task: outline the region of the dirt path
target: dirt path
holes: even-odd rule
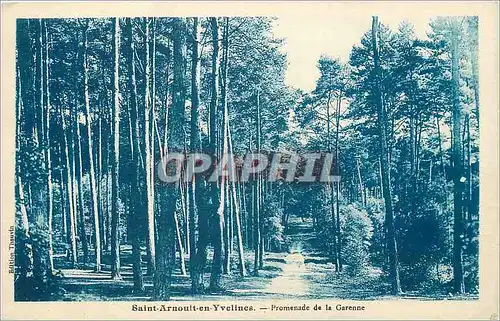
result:
[[[308,295],[309,291],[309,281],[303,278],[303,277],[307,272],[304,261],[304,257],[300,252],[302,245],[302,241],[297,241],[292,244],[290,253],[285,258],[285,265],[283,266],[281,274],[277,277],[273,279],[263,292],[273,294],[280,294],[294,296],[301,296]]]

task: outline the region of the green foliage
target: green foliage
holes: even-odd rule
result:
[[[367,198],[367,205],[365,209],[370,220],[372,227],[372,235],[369,247],[370,257],[371,263],[376,266],[383,266],[386,259],[385,252],[385,229],[384,225],[385,219],[384,215],[385,215],[384,203],[382,199],[371,197]]]
[[[285,249],[286,245],[284,233],[284,226],[282,225],[283,209],[280,205],[278,201],[273,197],[265,201],[262,209],[263,213],[264,222],[263,223],[263,231],[265,238],[269,243],[269,247],[271,251],[281,251]]]
[[[370,265],[370,249],[373,233],[373,226],[366,210],[361,207],[354,204],[345,205],[340,207],[341,227],[342,232],[341,241],[342,245],[341,252],[341,256],[342,260],[346,266],[347,273],[354,276],[355,275],[366,273]]]
[[[441,263],[450,264],[451,250],[449,246],[452,241],[450,237],[452,210],[449,205],[450,201],[442,196],[451,195],[450,186],[443,188],[444,182],[440,178],[431,184],[421,183],[414,198],[401,199],[398,203],[399,213],[396,223],[398,234],[397,240],[399,245],[399,257],[402,270],[402,284],[409,289],[414,289],[429,278],[429,273],[436,265]],[[410,210],[413,205],[415,210]]]

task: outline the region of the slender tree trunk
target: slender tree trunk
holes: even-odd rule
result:
[[[229,242],[228,265],[228,271],[230,274],[231,270],[231,258],[233,253],[234,245],[234,205],[232,201],[231,202],[230,191],[230,185],[229,178],[226,185],[226,203],[228,214],[229,220],[228,225],[229,229],[228,231],[229,237],[228,244]],[[229,154],[229,150],[228,148],[228,152]],[[229,133],[229,128],[228,130]],[[228,126],[229,127],[229,123]]]
[[[108,151],[106,157],[105,166],[108,170],[105,176],[105,190],[104,194],[105,204],[105,210],[102,211],[102,217],[106,220],[106,224],[104,225],[105,229],[105,237],[109,240],[111,240],[112,226],[112,214],[110,210],[110,205],[113,202],[111,190],[112,186],[112,176],[110,172],[111,166],[111,145],[113,142],[106,136],[104,140],[106,143],[106,150]],[[111,114],[108,120],[110,124],[113,122]],[[113,128],[109,128],[111,136]],[[110,247],[111,244],[107,245]]]
[[[154,16],[152,19],[153,30],[152,39],[152,78],[151,101],[151,112],[152,116],[151,131],[151,173],[150,177],[151,193],[151,201],[153,209],[153,220],[155,213],[155,191],[156,193],[155,184],[155,142],[155,133],[159,136],[156,118],[156,19]],[[153,236],[152,242],[156,245],[156,232]],[[158,139],[158,147],[161,152],[161,143]],[[153,224],[153,232],[155,232],[156,224]],[[153,266],[156,267],[156,262],[154,262]],[[156,253],[154,253],[154,261],[156,256]]]
[[[224,188],[225,186],[224,190],[221,190],[221,193],[224,193],[225,204],[224,205],[224,225],[223,236],[224,240],[223,241],[224,247],[223,270],[223,274],[228,275],[230,274],[231,267],[231,257],[230,232],[231,216],[228,191],[229,182],[227,178]]]
[[[66,203],[67,196],[65,193],[64,171],[63,154],[63,147],[61,141],[59,144],[59,151],[58,149],[60,167],[59,174],[60,172],[59,181],[59,188],[60,200],[62,217],[63,223],[62,221],[63,229],[62,234],[63,238],[66,242],[66,256],[69,257],[69,251],[68,249],[70,245],[69,239],[67,237],[69,234],[68,217]]]
[[[199,152],[201,148],[200,144],[199,125],[199,103],[200,97],[199,93],[200,73],[200,61],[198,58],[199,51],[198,46],[200,31],[198,24],[198,19],[196,16],[193,20],[193,41],[192,58],[191,87],[191,100],[192,104],[191,109],[190,136],[190,150],[191,154]],[[196,259],[197,255],[196,242],[196,218],[198,215],[198,195],[201,185],[198,178],[194,176],[187,182],[187,190],[189,201],[189,210],[188,217],[189,225],[188,229],[189,235],[188,239],[189,249],[189,266],[191,281],[191,289],[193,293],[197,293],[197,287],[198,277],[196,274]]]
[[[397,246],[396,242],[392,198],[390,173],[388,157],[387,136],[386,132],[387,120],[387,116],[382,103],[382,94],[380,88],[380,65],[378,49],[378,28],[379,24],[377,16],[374,16],[372,22],[372,45],[374,58],[375,78],[374,86],[378,117],[378,124],[380,135],[381,154],[380,157],[382,172],[383,190],[386,214],[386,219],[387,233],[386,238],[389,255],[390,269],[390,276],[392,287],[392,293],[398,296],[401,292],[399,273]]]
[[[183,205],[183,219],[185,223],[183,227],[184,232],[183,245],[184,243],[185,252],[189,258],[190,257],[191,245],[189,241],[191,237],[190,232],[191,221],[190,220],[190,209],[191,207],[189,197],[189,193],[188,189],[190,188],[186,182],[182,182],[181,189],[181,197]],[[186,148],[186,155],[188,152],[188,148]]]
[[[152,102],[150,88],[151,62],[150,55],[150,18],[146,18],[146,41],[145,45],[146,51],[145,76],[146,89],[145,90],[145,121],[144,125],[145,137],[145,174],[147,217],[147,271],[148,275],[153,275],[155,268],[155,232],[154,211],[153,192],[153,187],[151,179],[152,173],[151,155],[153,154],[150,138],[151,126],[152,122],[150,118],[152,110]]]
[[[260,223],[260,200],[259,196],[260,192],[260,175],[257,174],[257,176],[252,183],[254,188],[253,189],[253,205],[254,231],[254,270],[254,275],[257,276],[259,268],[259,259],[261,255],[260,250],[261,250],[260,245],[261,236]],[[257,94],[257,115],[256,130],[257,152],[260,153],[260,92],[258,89]]]
[[[75,266],[77,262],[76,232],[75,221],[75,216],[74,211],[75,211],[73,199],[73,185],[72,176],[69,157],[70,153],[68,141],[68,134],[66,130],[66,123],[62,107],[60,107],[60,114],[62,126],[65,155],[67,183],[66,185],[67,191],[66,195],[69,197],[67,198],[68,204],[68,208],[70,239],[69,238],[70,246],[70,250],[72,265]]]
[[[177,248],[179,253],[180,263],[180,270],[182,275],[185,276],[187,275],[185,263],[184,249],[178,220],[177,213],[174,213],[174,220],[176,232]]]
[[[78,99],[75,99],[75,104],[72,115],[73,129],[76,134],[76,143],[74,136],[72,141],[75,148],[73,148],[73,160],[72,164],[73,168],[73,172],[76,182],[76,188],[77,194],[73,195],[71,199],[76,199],[74,207],[75,208],[74,215],[77,215],[80,222],[79,229],[75,226],[76,231],[80,234],[80,238],[83,254],[83,263],[86,264],[88,260],[89,249],[85,227],[85,220],[83,196],[83,164],[82,155],[83,153],[81,145],[81,137],[79,119]],[[75,88],[78,88],[78,85],[75,81]]]
[[[338,270],[342,272],[341,249],[341,243],[340,216],[340,203],[339,201],[341,189],[340,188],[340,181],[335,183],[336,189],[335,197],[336,211],[336,233],[337,241],[336,239],[337,247],[337,251],[336,255],[338,264]],[[342,90],[340,90],[338,100],[337,102],[336,115],[335,144],[335,174],[340,176],[338,161],[339,163],[339,143],[340,115],[340,111],[342,100]],[[365,196],[365,204],[366,202],[366,194]]]
[[[95,255],[96,263],[96,270],[98,273],[101,269],[101,245],[100,236],[99,217],[96,187],[96,182],[93,156],[92,129],[92,122],[90,110],[90,99],[88,86],[89,70],[87,51],[87,37],[88,23],[84,28],[84,80],[85,113],[87,128],[87,134],[89,158],[89,163],[90,167],[89,171],[90,181],[91,207],[91,212],[94,218]]]
[[[97,158],[96,162],[97,170],[97,185],[98,205],[98,209],[100,221],[103,225],[100,230],[101,232],[102,248],[107,251],[109,249],[110,241],[110,237],[109,239],[105,222],[106,217],[103,210],[103,205],[102,176],[102,168],[103,160],[102,162],[103,139],[102,131],[103,115],[103,108],[102,103],[99,103],[98,136]],[[107,95],[104,96],[107,98]]]
[[[52,172],[51,155],[50,132],[50,122],[51,124],[50,113],[51,105],[49,83],[50,78],[49,73],[49,56],[48,33],[46,24],[46,20],[42,20],[42,48],[43,64],[44,66],[42,83],[43,87],[44,103],[44,108],[45,112],[44,119],[44,153],[47,176],[47,183],[46,187],[47,199],[46,207],[47,205],[48,227],[48,256],[50,271],[51,274],[54,268],[53,253],[53,201]]]
[[[260,232],[259,247],[259,269],[263,269],[264,265],[264,239],[265,235],[263,225],[264,227],[264,212],[262,209],[264,201],[263,194],[264,196],[264,188],[265,184],[263,176],[259,174],[258,179],[259,186],[257,195],[258,197],[259,219],[259,228]],[[262,137],[261,115],[259,111],[259,118],[258,116],[259,124],[258,128],[260,132],[259,135],[261,141]],[[259,146],[259,153],[261,151]],[[259,145],[260,147],[260,142]]]
[[[179,234],[183,250],[183,254],[186,253],[189,257],[189,202],[187,198],[187,185],[184,181],[184,173],[181,177],[180,190],[180,195],[179,200],[180,198],[181,209],[180,213],[182,214],[182,218],[184,222],[184,226],[179,225]],[[186,147],[185,152],[186,156],[188,152]],[[181,236],[184,234],[184,237]],[[183,233],[180,232],[183,231]]]
[[[121,263],[120,258],[120,232],[119,228],[120,224],[119,201],[119,156],[120,150],[119,146],[120,140],[120,108],[119,75],[120,45],[120,31],[119,18],[112,18],[113,38],[114,69],[113,78],[113,100],[112,111],[113,119],[112,123],[113,135],[112,133],[113,143],[110,150],[111,156],[111,179],[112,183],[111,190],[112,207],[111,214],[111,278],[116,280],[121,279],[120,268]]]
[[[365,188],[364,186],[362,177],[361,172],[360,159],[358,158],[360,157],[356,158],[356,166],[359,184],[361,199],[363,206],[366,206],[366,199]]]
[[[71,150],[70,158],[71,164],[71,181],[73,193],[71,196],[71,200],[74,209],[73,214],[75,233],[75,237],[79,236],[79,240],[81,244],[84,255],[83,261],[85,265],[88,255],[88,241],[85,245],[87,238],[83,236],[85,231],[86,230],[81,228],[85,225],[79,222],[85,221],[85,216],[80,215],[79,208],[84,208],[78,206],[78,201],[83,193],[78,193],[78,181],[79,175],[77,171],[80,167],[80,166],[77,162],[82,154],[81,149],[79,144],[81,139],[79,132],[79,120],[79,103],[80,91],[77,89],[81,88],[76,77],[75,80],[75,97],[70,109],[70,116],[68,125],[70,134],[71,144],[70,150]],[[84,56],[81,53],[82,48],[79,44],[77,58],[75,62],[74,69],[75,76],[79,71],[82,64],[79,58]],[[78,255],[78,241],[77,243],[77,257]]]
[[[333,249],[333,258],[335,270],[337,272],[339,272],[339,257],[337,256],[338,252],[337,235],[336,221],[336,217],[335,213],[336,211],[334,197],[334,183],[330,182],[327,186],[329,196],[331,219],[332,217]],[[332,153],[331,134],[331,117],[330,108],[331,96],[331,92],[329,92],[327,102],[327,147],[329,152]]]
[[[130,120],[132,132],[133,159],[132,166],[135,167],[131,176],[131,211],[130,216],[131,228],[127,231],[131,234],[132,240],[132,250],[133,270],[134,292],[144,292],[140,240],[140,233],[139,229],[140,223],[139,217],[141,210],[141,203],[137,192],[139,189],[139,170],[140,172],[139,145],[137,99],[136,71],[135,66],[134,45],[132,25],[130,18],[126,18],[127,46],[128,55],[129,59],[128,64],[129,80],[128,87],[131,94],[130,105]]]
[[[238,186],[239,190],[239,196],[241,200],[240,204],[242,204],[242,211],[244,214],[242,220],[242,224],[244,228],[244,235],[245,245],[249,247],[251,244],[250,238],[251,230],[251,218],[248,209],[247,202],[246,183],[241,182]]]
[[[229,48],[228,35],[228,18],[224,18],[222,46],[222,56],[223,66],[220,80],[222,85],[221,100],[223,109],[222,112],[223,117],[222,121],[223,127],[223,147],[222,154],[229,154],[229,144],[228,140],[229,130],[229,115],[227,99],[228,83],[228,52]],[[224,263],[223,270],[224,274],[230,274],[231,266],[232,244],[232,215],[229,194],[229,177],[225,177],[225,185],[221,185],[221,194],[224,193],[224,202],[221,201],[221,205],[223,209],[224,221],[225,222],[224,227]]]
[[[241,276],[246,276],[246,271],[244,257],[243,241],[241,223],[240,219],[240,215],[239,200],[238,201],[236,186],[237,182],[233,181],[231,185],[232,187],[232,199],[234,206],[234,213],[236,224],[236,232],[238,247],[239,271]],[[233,150],[231,132],[230,126],[228,123],[229,154],[233,156]],[[234,166],[231,166],[232,173],[232,177],[236,177],[236,174]]]
[[[221,287],[220,283],[223,264],[223,239],[224,223],[225,201],[225,192],[227,181],[227,176],[221,176],[219,184],[219,193],[218,208],[215,214],[214,219],[213,243],[214,249],[212,268],[210,282],[210,289],[213,291],[220,291]],[[227,65],[227,60],[224,60],[224,73],[222,77],[223,84],[222,87],[221,99],[222,111],[222,136],[221,164],[227,164],[227,123],[228,119],[226,91],[227,87],[226,81],[227,81],[226,69]],[[219,27],[217,22],[217,18],[211,18],[212,36],[212,40],[214,44],[214,48],[218,47],[218,39]],[[226,23],[227,25],[227,18],[225,18]],[[216,193],[214,185],[214,193]]]
[[[463,241],[464,231],[462,207],[462,200],[463,184],[461,181],[462,175],[461,152],[461,139],[460,134],[461,114],[459,84],[459,63],[458,40],[458,28],[456,21],[452,27],[451,44],[452,66],[453,101],[452,120],[453,160],[454,173],[453,177],[454,187],[454,231],[453,235],[454,245],[453,247],[454,251],[453,268],[454,280],[454,289],[456,293],[465,293],[463,266]]]

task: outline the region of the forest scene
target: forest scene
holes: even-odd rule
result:
[[[319,74],[312,90],[292,86],[286,82],[289,57],[285,48],[287,40],[274,32],[280,17],[140,17],[40,19],[16,19],[16,107],[16,143],[14,296],[16,301],[254,300],[265,299],[354,299],[473,300],[479,297],[479,134],[478,17],[436,17],[426,21],[427,36],[418,36],[411,21],[401,20],[395,29],[374,15],[349,52],[349,59],[340,59],[335,52],[323,53],[309,68]],[[338,180],[303,182],[296,178],[283,179],[293,170],[285,164],[277,165],[278,179],[257,171],[250,180],[232,180],[222,164],[213,181],[188,171],[201,164],[177,162],[181,179],[167,184],[160,177],[170,155],[206,154],[229,163],[228,155],[242,156],[259,153],[286,155],[314,153],[331,154]]]

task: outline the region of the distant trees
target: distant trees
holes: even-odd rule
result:
[[[316,150],[338,144],[340,152],[338,158],[342,180],[340,184],[340,224],[323,213],[336,201],[328,194],[323,202],[317,199],[325,197],[320,188],[311,188],[304,194],[295,191],[296,198],[305,197],[311,205],[302,210],[312,215],[319,236],[335,261],[336,248],[340,245],[343,253],[348,253],[353,241],[345,234],[342,213],[351,203],[359,206],[364,218],[370,218],[374,233],[364,241],[370,243],[369,259],[372,264],[384,267],[390,276],[393,293],[439,286],[445,291],[463,293],[477,291],[477,208],[479,191],[478,172],[478,128],[468,124],[477,124],[475,84],[477,57],[473,56],[477,37],[477,20],[460,17],[454,18],[436,18],[430,22],[431,30],[428,41],[416,38],[411,24],[403,21],[395,33],[374,19],[371,29],[351,51],[346,77],[342,81],[341,62],[326,56],[320,57],[318,64],[320,75],[314,92],[304,94],[295,111],[299,123],[302,127],[297,134],[310,136],[307,147]],[[328,102],[329,88],[339,88],[343,83],[346,99],[340,106],[339,133],[337,137],[331,137],[333,122]],[[354,263],[352,257],[341,258],[341,262],[349,266]],[[444,280],[452,277],[456,281],[450,289]],[[337,224],[341,232],[333,233]],[[363,236],[361,219],[358,226]]]

